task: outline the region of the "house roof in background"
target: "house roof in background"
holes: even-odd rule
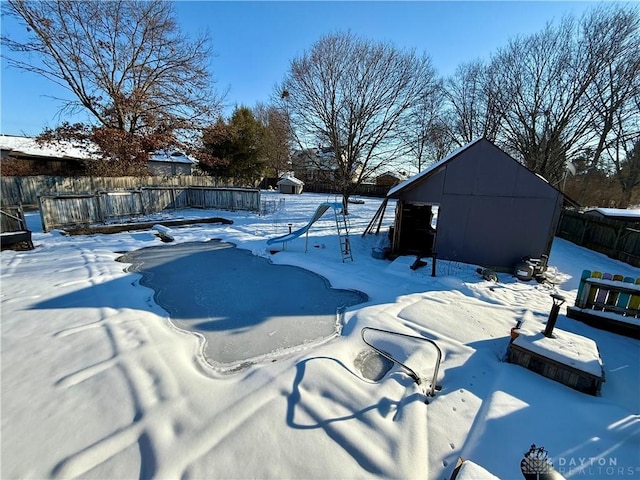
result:
[[[85,159],[90,159],[99,158],[99,150],[96,144],[89,144],[84,148],[69,141],[64,141],[41,144],[37,142],[35,138],[22,136],[0,135],[0,150],[7,151],[14,154],[20,154],[26,156],[52,158]],[[182,152],[174,150],[167,150],[165,151],[158,151],[150,156],[150,161],[189,164],[194,164],[198,162]]]
[[[583,213],[590,215],[598,215],[607,218],[612,219],[629,221],[636,222],[640,222],[640,209],[628,209],[606,208],[592,208],[587,210]]]
[[[97,146],[88,146],[84,148],[71,142],[60,142],[44,144],[39,144],[36,139],[31,137],[4,135],[0,135],[0,150],[6,151],[16,154],[21,154],[25,156],[76,159],[89,159],[97,157],[98,151]]]
[[[150,156],[149,160],[156,162],[168,162],[173,163],[194,164],[198,163],[197,160],[187,155],[182,152],[176,150],[174,151],[169,150],[167,151],[160,151],[156,152]]]
[[[376,178],[384,177],[385,176],[389,176],[396,179],[401,180],[401,181],[406,179],[408,175],[403,175],[402,173],[393,171],[384,171],[384,172],[377,175]]]

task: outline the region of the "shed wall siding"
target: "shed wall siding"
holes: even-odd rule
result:
[[[440,204],[442,200],[445,178],[446,167],[443,167],[440,171],[436,172],[426,181],[417,184],[406,190],[403,190],[399,196],[403,201],[417,203],[423,203]]]
[[[182,163],[163,162],[159,162],[149,161],[148,165],[151,175],[164,175],[168,176],[175,175],[191,175],[192,171],[192,167],[190,164]]]
[[[508,197],[468,196],[456,195],[443,197],[443,204],[440,208],[435,249],[439,257],[448,259],[494,267],[503,270],[509,270],[525,256],[539,257],[542,253],[548,253],[549,227],[557,207],[555,199],[539,199]]]

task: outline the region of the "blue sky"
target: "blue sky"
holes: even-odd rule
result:
[[[324,34],[349,30],[365,38],[392,43],[399,48],[409,48],[429,54],[437,71],[442,75],[451,74],[459,64],[479,58],[486,58],[513,37],[538,31],[548,22],[558,21],[564,14],[580,15],[595,6],[597,2],[563,2],[541,1],[522,2],[502,1],[493,2],[473,1],[371,2],[245,2],[177,1],[175,8],[181,28],[188,34],[209,31],[216,54],[210,65],[220,90],[228,90],[225,113],[229,115],[235,105],[253,106],[258,102],[268,103],[275,84],[282,80],[288,69],[291,60],[307,51]],[[0,133],[18,135],[37,135],[46,127],[55,127],[60,121],[58,115],[60,104],[50,97],[70,97],[66,90],[34,74],[9,68],[2,58],[1,75]],[[12,19],[2,17],[2,30],[5,35],[24,35],[25,30]],[[83,120],[81,116],[75,118],[63,117],[68,120]]]

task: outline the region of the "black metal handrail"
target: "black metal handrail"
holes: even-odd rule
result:
[[[430,343],[436,348],[437,354],[437,359],[430,390],[427,395],[432,397],[435,396],[436,384],[440,365],[442,356],[442,351],[434,341],[428,338],[422,337],[370,327],[364,327],[361,331],[361,337],[365,343],[379,354],[396,364],[406,371],[409,376],[419,385],[421,384],[421,378],[409,367],[373,345],[365,339],[365,331],[370,330],[412,339],[421,340]]]

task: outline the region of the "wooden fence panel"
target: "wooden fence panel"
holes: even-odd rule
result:
[[[255,189],[226,189],[212,188],[194,187],[190,189],[190,206],[200,208],[217,208],[234,211],[238,210],[260,212],[260,191]]]
[[[22,194],[19,182],[12,180],[16,177],[2,177],[0,184],[0,196],[1,202],[3,207],[7,207],[15,205],[19,205],[21,202]]]
[[[624,262],[635,266],[640,267],[640,230],[628,229],[622,237],[620,244],[621,248],[617,258]]]
[[[640,225],[632,223],[589,215],[568,210],[563,213],[557,229],[557,236],[568,240],[579,245],[604,254],[632,265],[640,267]]]
[[[105,192],[101,193],[96,197],[99,202],[102,213],[102,221],[106,221],[109,219],[140,215],[145,215],[145,209],[143,203],[142,195],[140,191],[131,191],[129,192]]]
[[[147,213],[155,213],[167,209],[172,209],[189,208],[188,193],[189,187],[144,187],[141,191],[144,206]]]
[[[187,187],[183,188],[175,188],[172,190],[173,194],[173,208],[178,209],[186,208],[190,208],[191,206],[189,203],[189,192],[192,188]]]
[[[173,194],[172,190],[168,188],[156,188],[145,187],[141,191],[144,206],[147,213],[156,213],[165,209],[175,209]]]
[[[104,222],[97,197],[93,195],[71,195],[67,196],[39,196],[39,206],[43,229],[46,232],[56,228],[61,228],[80,225],[88,225],[98,222]]]
[[[0,177],[0,203],[5,206],[22,204],[27,205],[38,205],[38,195],[94,193],[101,191],[134,190],[150,187],[189,187],[194,186],[228,188],[233,188],[235,184],[234,179],[225,179],[199,175],[195,176],[180,176],[112,177],[65,177],[43,176],[15,177]],[[364,184],[358,187],[353,194],[380,197],[384,197],[388,191],[389,187]],[[339,190],[331,183],[325,182],[309,183],[305,184],[304,190],[308,192],[318,192],[339,195]]]
[[[103,192],[96,194],[45,196],[39,196],[39,205],[43,228],[45,232],[55,228],[83,226],[99,223],[106,223],[110,220],[156,213],[166,209],[178,209],[191,207],[227,210],[245,210],[260,213],[260,190],[227,189],[212,187],[156,187],[131,191]]]
[[[188,187],[192,186],[215,187],[228,187],[234,184],[233,179],[222,179],[205,176],[160,176],[138,177],[64,177],[42,176],[30,176],[28,177],[0,177],[0,204],[4,206],[22,205],[38,205],[38,196],[42,195],[69,194],[94,194],[101,191],[134,190],[149,187]]]

